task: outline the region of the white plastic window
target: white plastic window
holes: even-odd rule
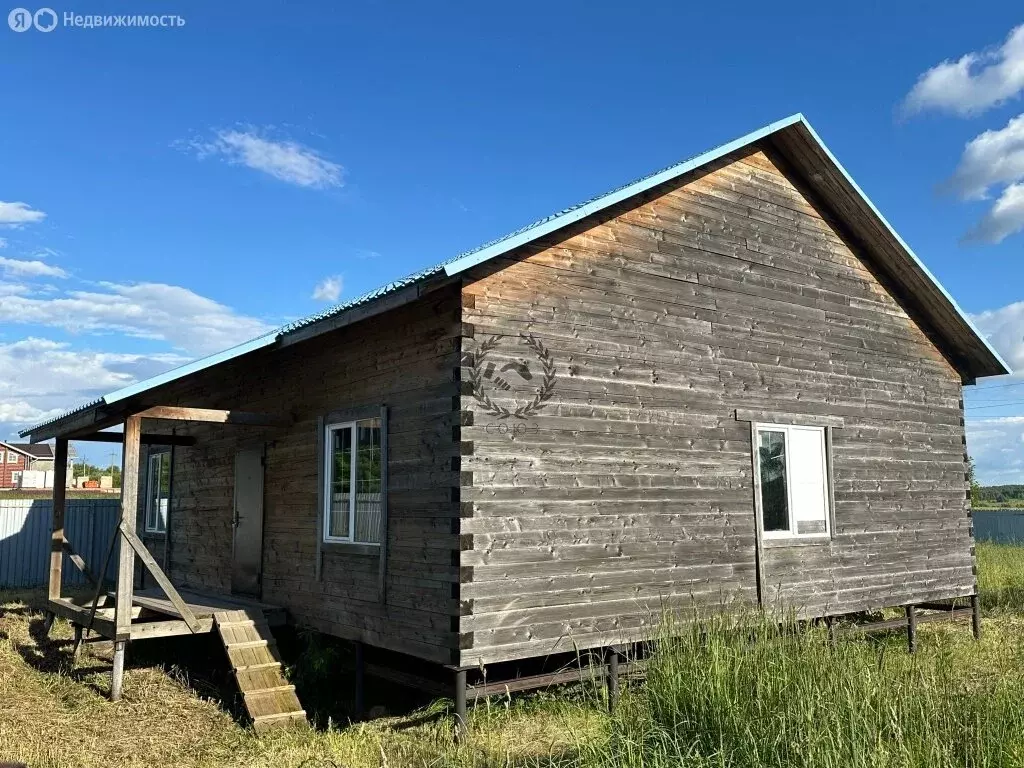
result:
[[[372,418],[350,422],[326,425],[324,439],[324,541],[380,544],[382,515],[381,418]]]
[[[758,478],[760,487],[760,510],[763,534],[766,538],[797,536],[829,536],[829,497],[825,434],[825,428],[793,425],[758,425],[756,453]]]

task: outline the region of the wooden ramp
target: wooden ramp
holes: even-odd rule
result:
[[[296,695],[294,686],[286,681],[276,649],[276,644],[263,611],[253,608],[237,610],[225,610],[214,613],[214,622],[232,666],[238,686],[243,695],[246,708],[258,732],[300,721],[305,722],[305,713]]]

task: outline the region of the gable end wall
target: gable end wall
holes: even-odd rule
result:
[[[965,476],[965,444],[960,376],[864,261],[764,150],[752,148],[613,210],[598,223],[473,270],[463,289],[463,317],[474,335],[465,341],[464,378],[487,373],[471,365],[489,338],[503,337],[486,355],[490,404],[464,393],[463,518],[461,662],[470,665],[648,638],[661,610],[711,609],[758,600],[750,423],[735,420],[736,409],[843,417],[846,426],[833,432],[835,531],[831,541],[767,547],[762,556],[764,602],[819,616],[974,593],[976,584]],[[525,334],[540,342],[553,363],[556,376],[552,398],[526,419],[498,418],[496,408],[515,409],[532,400],[539,387],[506,371],[506,390],[493,385],[495,371],[541,357],[520,342]],[[509,437],[508,424],[523,430]]]

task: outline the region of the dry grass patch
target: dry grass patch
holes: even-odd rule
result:
[[[35,768],[110,768],[114,766],[234,766],[280,768],[287,766],[365,768],[385,766],[486,766],[530,763],[572,749],[578,734],[601,730],[606,717],[575,694],[561,700],[548,693],[513,701],[492,700],[471,713],[471,737],[456,746],[445,701],[402,717],[390,717],[354,725],[334,724],[322,731],[303,726],[258,736],[226,712],[219,701],[202,697],[183,675],[160,667],[128,667],[121,702],[108,701],[110,653],[87,645],[75,669],[71,669],[71,626],[58,619],[48,641],[42,638],[43,615],[24,597],[0,597],[0,760],[19,760]]]

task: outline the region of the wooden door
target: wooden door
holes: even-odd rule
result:
[[[263,447],[239,450],[236,454],[235,461],[233,528],[232,592],[238,594],[259,597],[261,593],[264,483]]]

